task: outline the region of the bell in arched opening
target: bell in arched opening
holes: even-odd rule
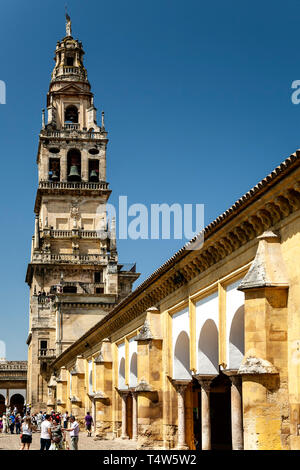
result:
[[[70,167],[70,171],[68,176],[68,180],[71,181],[79,181],[80,179],[80,174],[79,174],[77,165],[73,165]]]
[[[89,181],[94,182],[98,182],[98,177],[97,173],[95,169],[94,169],[92,170],[91,171],[89,177]]]

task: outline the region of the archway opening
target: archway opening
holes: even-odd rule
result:
[[[13,411],[16,406],[18,414],[23,412],[24,404],[24,397],[20,394],[13,394],[10,400],[10,406]]]
[[[229,369],[239,369],[239,368],[244,356],[244,306],[240,306],[237,310],[233,318],[231,325],[229,340]]]
[[[218,348],[218,330],[214,321],[209,318],[204,324],[201,330],[199,338],[198,347],[198,374],[209,375],[214,375],[218,374],[219,367]]]
[[[210,395],[210,408],[211,430],[211,450],[232,450],[231,429],[231,383],[229,378],[221,373],[211,382]]]
[[[178,380],[191,379],[190,368],[190,357],[189,338],[188,334],[183,330],[179,335],[176,342],[174,350],[174,363],[173,378]]]

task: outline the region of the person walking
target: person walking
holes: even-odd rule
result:
[[[49,414],[46,414],[45,419],[42,423],[41,426],[41,432],[40,443],[41,445],[40,450],[49,450],[51,444],[51,440],[52,436],[51,429],[52,424],[51,423]]]
[[[41,426],[43,419],[43,415],[41,410],[37,415],[36,418],[37,426],[37,430],[39,431],[41,430]]]
[[[79,425],[74,416],[71,416],[70,418],[70,422],[71,424],[69,429],[65,429],[65,432],[70,432],[71,442],[71,450],[78,450],[79,430]]]
[[[15,422],[15,417],[13,413],[9,416],[9,426],[11,434],[14,434]]]
[[[8,419],[6,414],[3,414],[2,420],[3,422],[3,433],[8,433]]]
[[[50,449],[57,450],[63,450],[63,443],[64,437],[60,423],[54,418],[52,421],[52,425],[51,432],[52,435],[51,442],[52,440]]]
[[[69,418],[68,411],[66,411],[63,415],[63,425],[64,429],[67,429]]]
[[[31,422],[31,418],[27,416],[21,426],[22,433],[21,436],[21,446],[20,450],[25,450],[23,449],[29,450],[30,446],[32,442],[32,432],[34,428],[34,427]]]
[[[87,437],[91,437],[91,428],[93,424],[93,420],[92,416],[91,416],[89,411],[88,411],[85,417],[85,422],[87,433]]]
[[[16,430],[16,434],[20,434],[21,430],[21,415],[18,413],[15,417],[15,424]]]

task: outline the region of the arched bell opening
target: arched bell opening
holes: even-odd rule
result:
[[[78,110],[76,106],[74,105],[69,105],[65,110],[65,124],[78,123]]]
[[[79,150],[77,149],[72,149],[68,151],[67,158],[67,164],[68,168],[67,169],[68,175],[67,177],[68,181],[81,181],[81,154]]]
[[[60,181],[60,159],[56,158],[50,158],[49,161],[49,180],[52,181]]]
[[[99,160],[91,159],[89,159],[89,181],[92,182],[99,182]]]

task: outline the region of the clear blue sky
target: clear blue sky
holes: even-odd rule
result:
[[[108,180],[113,191],[112,202],[120,195],[128,195],[129,203],[205,203],[205,222],[209,223],[267,174],[287,156],[300,146],[300,106],[291,104],[291,82],[300,78],[300,1],[246,1],[234,0],[207,2],[199,0],[153,0],[148,2],[139,0],[84,0],[69,0],[68,4],[73,26],[73,36],[81,40],[86,51],[85,62],[98,110],[105,110],[110,142],[108,152]],[[1,205],[2,226],[0,231],[1,263],[0,277],[1,293],[0,339],[7,341],[7,359],[26,359],[26,339],[28,332],[28,288],[24,282],[34,224],[33,208],[37,183],[36,155],[41,124],[41,109],[45,106],[56,41],[65,35],[64,1],[42,2],[38,0],[7,0],[1,2],[0,22],[1,56],[0,80],[5,80],[7,87],[7,105],[0,105]],[[125,262],[136,261],[142,280],[181,247],[181,241],[141,241],[119,241],[119,259]]]

